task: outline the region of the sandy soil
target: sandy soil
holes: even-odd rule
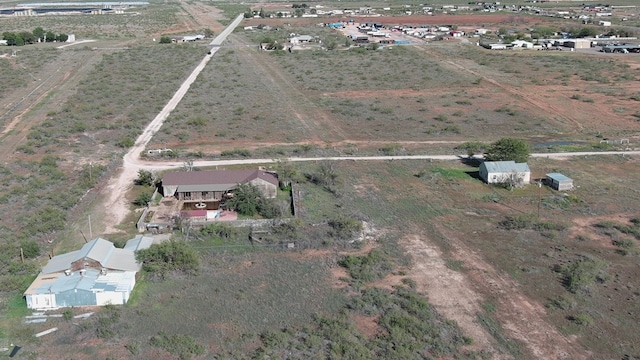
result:
[[[452,247],[452,253],[457,260],[463,261],[471,285],[464,290],[472,293],[465,296],[470,301],[476,300],[471,289],[475,288],[480,292],[490,294],[497,304],[496,315],[501,322],[508,335],[524,343],[530,352],[538,359],[590,359],[590,354],[575,344],[574,340],[564,336],[546,320],[546,310],[542,305],[526,297],[519,288],[519,284],[507,274],[503,274],[488,263],[476,252],[465,244],[463,240],[465,235],[443,227],[436,221],[436,229],[446,237],[448,242]]]

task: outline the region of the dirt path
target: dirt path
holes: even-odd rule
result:
[[[444,227],[439,222],[435,221],[436,229],[447,238],[447,242],[452,248],[452,253],[455,258],[463,262],[471,284],[482,293],[490,294],[497,304],[496,316],[510,336],[524,343],[535,359],[585,359],[590,358],[590,354],[563,335],[553,326],[546,321],[546,310],[542,305],[531,300],[524,295],[519,288],[519,284],[506,274],[501,273],[484,260],[478,253],[466,245],[462,240],[465,235]]]
[[[237,51],[241,51],[246,57],[250,61],[265,75],[260,77],[270,91],[280,94],[282,98],[289,99],[283,103],[288,107],[290,113],[294,114],[298,121],[305,131],[305,135],[308,139],[313,140],[341,141],[346,138],[345,133],[338,124],[327,112],[320,108],[302,91],[293,83],[288,75],[283,73],[282,67],[272,61],[270,56],[257,51],[256,47],[239,37],[235,37],[234,40],[248,46],[244,47],[240,47]]]
[[[145,148],[156,132],[160,130],[164,122],[186,94],[192,84],[220,47],[214,47],[201,61],[177,90],[173,96],[154,119],[148,124],[140,136],[137,138],[135,143],[125,155],[122,170],[109,181],[109,185],[105,187],[102,191],[106,197],[105,212],[102,218],[102,222],[107,233],[114,233],[119,231],[115,227],[123,221],[129,210],[127,200],[124,196],[132,186],[135,179],[140,168],[138,164],[140,154]],[[222,43],[226,38],[241,21],[242,17],[238,16],[221,34],[214,39],[212,43]]]
[[[479,351],[483,350],[494,354],[494,359],[507,359],[511,356],[500,355],[494,340],[477,321],[477,314],[481,312],[481,305],[483,298],[473,290],[471,285],[463,273],[452,270],[447,267],[441,251],[424,236],[410,234],[401,239],[400,243],[406,251],[412,258],[412,266],[408,274],[416,283],[418,291],[426,296],[431,304],[435,306],[446,318],[455,320],[462,329],[465,335],[473,338],[474,344],[469,349]]]

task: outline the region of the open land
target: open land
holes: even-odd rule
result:
[[[202,270],[196,275],[171,277],[163,281],[141,280],[135,298],[126,307],[105,309],[80,325],[61,319],[42,324],[23,324],[21,292],[45,260],[45,254],[2,273],[4,317],[0,339],[23,345],[22,357],[54,358],[71,352],[78,359],[168,357],[149,340],[162,334],[185,335],[203,347],[197,358],[305,357],[381,358],[418,357],[524,359],[634,358],[640,355],[637,327],[640,322],[638,268],[638,157],[612,155],[559,160],[537,157],[528,162],[536,179],[549,172],[561,172],[575,179],[577,188],[566,194],[535,186],[511,190],[486,186],[478,179],[476,161],[346,161],[333,163],[337,181],[325,187],[300,178],[302,222],[296,233],[279,236],[298,239],[299,250],[288,251],[250,246],[246,230],[237,230],[227,239],[192,233],[191,243],[200,255]],[[492,52],[469,42],[446,41],[368,50],[350,49],[269,52],[256,49],[265,37],[284,39],[291,33],[310,34],[326,42],[345,43],[339,31],[314,26],[320,19],[249,19],[242,26],[265,24],[277,29],[234,32],[212,58],[185,97],[151,141],[149,148],[172,148],[180,161],[263,157],[372,155],[456,154],[455,145],[472,140],[489,142],[507,136],[524,139],[537,151],[616,149],[602,140],[628,139],[620,149],[638,148],[640,57],[584,51],[566,52],[526,51]],[[218,34],[233,16],[203,3],[173,3],[138,9],[140,22],[71,16],[61,30],[96,38],[98,42],[59,50],[45,44],[0,59],[16,72],[2,73],[2,189],[1,193],[3,253],[14,254],[18,244],[37,242],[43,254],[76,249],[87,230],[87,213],[94,217],[93,231],[118,242],[134,230],[135,214],[129,206],[114,211],[131,213],[121,224],[111,223],[114,209],[102,209],[116,182],[122,156],[209,49],[201,44],[154,44],[150,37],[210,29]],[[558,24],[556,19],[489,14],[374,18],[386,24],[455,23],[470,27],[526,27]],[[370,233],[360,245],[344,242],[326,225],[336,219],[366,221]],[[6,21],[7,28],[53,27],[52,18],[28,18],[28,22]],[[312,174],[327,163],[296,163],[299,174]],[[60,332],[37,340],[31,335],[56,325]],[[126,198],[130,202],[142,189],[129,183]],[[15,256],[7,255],[2,264],[16,262]]]

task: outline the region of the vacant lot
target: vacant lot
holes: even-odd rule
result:
[[[183,148],[186,153],[199,152],[200,156],[217,156],[222,150],[247,149],[268,156],[300,153],[300,145],[318,146],[335,153],[382,151],[387,154],[389,146],[405,152],[444,151],[433,142],[493,139],[508,134],[527,139],[534,143],[558,138],[584,141],[588,144],[597,144],[601,138],[635,138],[640,128],[637,111],[639,95],[635,85],[640,77],[637,65],[629,64],[638,57],[625,58],[590,52],[490,51],[472,44],[436,42],[423,46],[391,46],[376,50],[346,49],[335,31],[318,27],[289,27],[279,30],[257,30],[238,34],[195,84],[185,102],[174,112],[153,146],[168,144],[173,148]],[[335,51],[323,51],[317,44],[293,53],[259,51],[256,44],[271,40],[286,41],[289,33],[311,34],[323,42],[338,44]]]

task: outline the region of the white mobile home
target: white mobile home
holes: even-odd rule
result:
[[[487,184],[508,184],[519,187],[529,183],[531,171],[526,163],[517,163],[513,161],[484,161],[479,168],[479,175]]]

